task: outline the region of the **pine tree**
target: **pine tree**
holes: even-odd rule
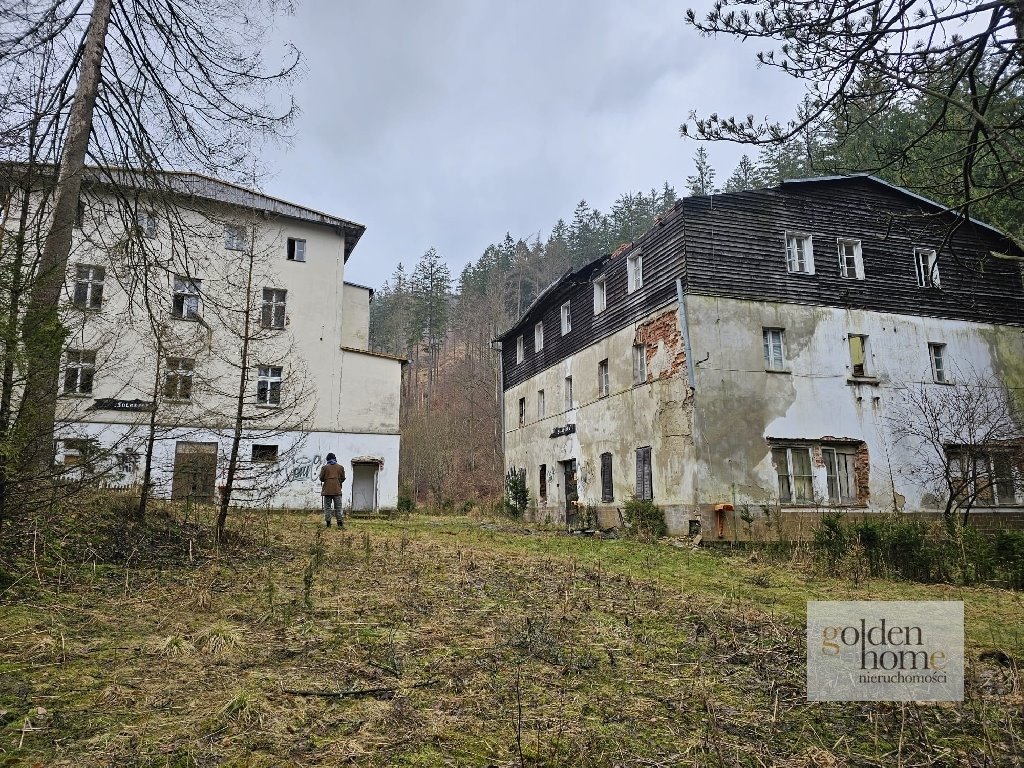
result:
[[[732,174],[726,182],[724,191],[729,192],[743,191],[757,188],[762,186],[760,176],[756,167],[747,154],[743,154],[740,160]]]
[[[711,165],[705,147],[699,147],[694,155],[695,173],[686,178],[686,187],[690,194],[697,196],[709,195],[714,193],[715,171]]]

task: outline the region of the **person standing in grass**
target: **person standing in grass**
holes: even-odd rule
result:
[[[322,484],[322,494],[325,523],[328,528],[331,524],[331,511],[332,505],[339,529],[343,527],[342,493],[342,485],[346,478],[344,467],[338,464],[335,454],[327,453],[326,463],[320,470],[319,478]]]

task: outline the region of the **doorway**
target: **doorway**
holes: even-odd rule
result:
[[[565,517],[567,525],[571,528],[577,516],[578,509],[574,503],[578,498],[577,473],[577,463],[575,459],[571,459],[566,461],[561,461],[563,480],[563,497],[565,508]]]
[[[353,472],[352,489],[352,512],[376,512],[378,508],[378,484],[379,462],[357,462],[353,461],[352,468]]]
[[[176,445],[171,498],[176,499],[188,498],[203,503],[213,503],[215,491],[218,450],[218,442],[196,442],[178,441]]]

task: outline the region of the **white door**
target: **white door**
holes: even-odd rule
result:
[[[352,504],[352,511],[377,511],[377,481],[378,465],[374,463],[355,463],[353,467]]]

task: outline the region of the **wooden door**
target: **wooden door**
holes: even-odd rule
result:
[[[213,503],[215,496],[216,475],[218,452],[217,442],[204,443],[180,441],[176,443],[174,471],[172,482],[172,499],[190,498],[198,502]]]

